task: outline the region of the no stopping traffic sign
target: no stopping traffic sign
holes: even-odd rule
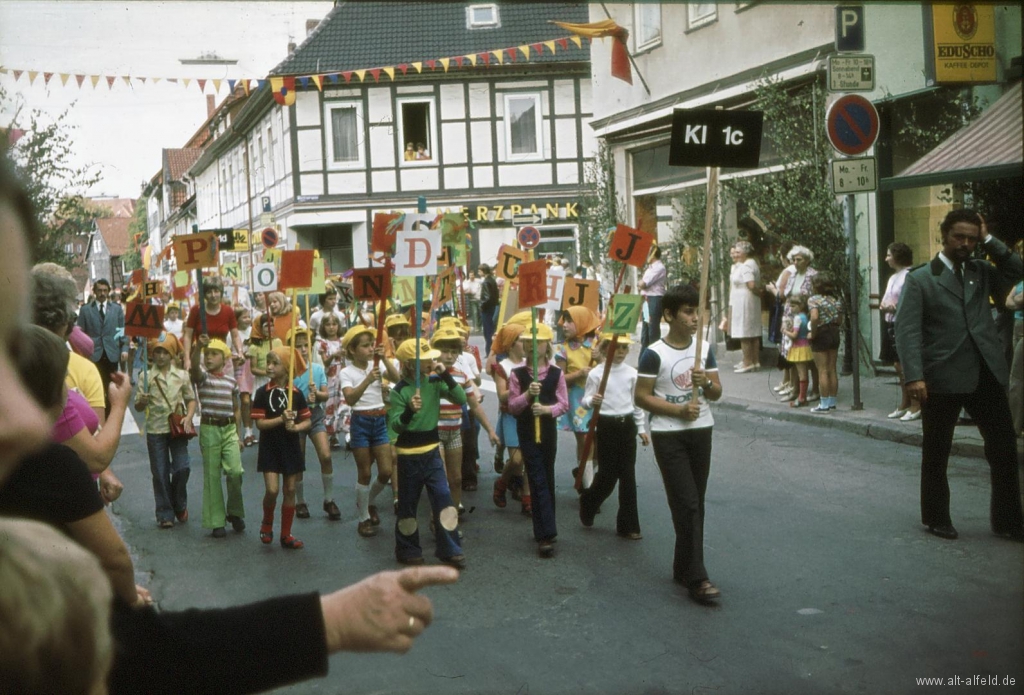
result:
[[[872,147],[876,140],[879,132],[879,117],[874,105],[864,97],[856,94],[848,94],[837,99],[829,108],[826,115],[827,134],[831,144],[837,151],[850,156],[862,154]]]

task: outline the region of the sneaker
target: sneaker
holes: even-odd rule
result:
[[[297,518],[306,519],[310,518],[310,513],[308,507],[306,503],[301,503],[297,505],[296,504],[295,515]]]
[[[240,533],[244,531],[246,527],[244,519],[237,516],[230,515],[226,517],[226,521],[230,523],[235,533]]]
[[[831,413],[832,407],[819,403],[819,405],[815,407],[810,409],[811,413],[821,414],[826,413]]]

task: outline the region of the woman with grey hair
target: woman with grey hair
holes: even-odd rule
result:
[[[742,360],[735,370],[738,374],[759,370],[759,340],[762,334],[762,317],[760,291],[761,274],[758,264],[750,255],[753,251],[752,245],[747,241],[738,241],[732,246],[730,253],[733,263],[730,275],[729,313],[725,322],[732,338],[741,340]]]

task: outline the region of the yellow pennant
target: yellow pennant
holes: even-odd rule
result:
[[[415,62],[411,64],[414,69],[415,69],[417,73],[422,73],[422,62]]]
[[[185,78],[181,80],[185,88],[188,88],[191,82],[191,78]]]
[[[499,50],[497,51],[492,51],[491,53],[495,58],[499,64],[503,64],[504,50]]]
[[[577,35],[573,35],[569,37],[572,42],[579,48],[582,48],[582,44],[581,37]]]
[[[100,79],[100,75],[90,75],[90,80],[94,89],[95,89]]]
[[[221,87],[222,81],[222,79],[212,79],[212,83],[214,87],[216,93],[220,94],[219,93]]]
[[[442,58],[438,60],[442,65],[444,69],[445,72],[447,72],[450,64],[450,58]]]
[[[554,54],[556,49],[555,48],[555,41],[551,40],[553,41],[548,41],[544,42],[544,45],[548,47],[551,51],[553,55]]]
[[[463,57],[467,59],[468,59],[471,64],[471,65],[475,66],[476,65],[476,61],[477,55],[475,54],[468,54]]]
[[[31,85],[33,84],[35,80],[39,73],[38,71],[28,71],[29,80]]]
[[[382,69],[389,77],[393,82],[395,75],[395,67],[383,67]]]
[[[61,82],[62,86],[66,86],[66,84],[70,76],[70,74],[66,73],[60,73],[59,77],[60,77]]]
[[[126,85],[130,87],[131,86],[130,81],[130,77],[128,76],[122,76],[122,78]]]
[[[156,77],[152,77],[154,78],[151,78],[154,85],[155,85],[163,78]]]
[[[361,69],[359,70],[355,70],[354,72],[361,82],[363,82],[365,77],[366,71],[365,69]]]
[[[323,79],[321,75],[314,75],[310,77],[314,83],[319,91],[322,91],[322,79]]]
[[[529,45],[519,45],[519,50],[523,53],[524,59],[525,57],[528,61],[530,57],[530,49]]]

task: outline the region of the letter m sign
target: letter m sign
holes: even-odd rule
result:
[[[158,338],[163,331],[164,306],[150,304],[140,301],[135,301],[127,303],[125,313],[125,335],[152,338]]]

